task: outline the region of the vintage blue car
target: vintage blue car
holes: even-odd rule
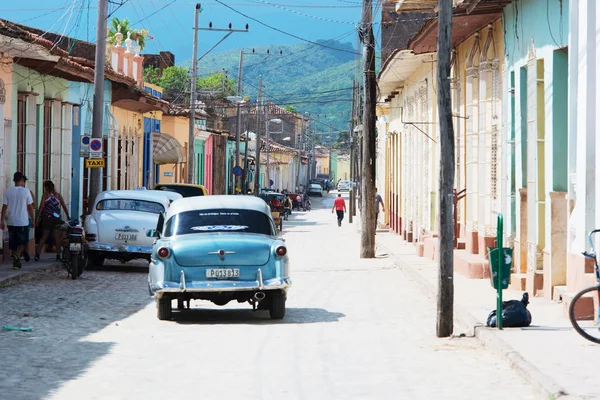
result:
[[[158,319],[164,320],[172,318],[172,301],[177,299],[180,310],[193,299],[207,300],[222,306],[233,300],[250,303],[254,309],[269,310],[272,319],[284,318],[287,292],[291,284],[288,255],[284,241],[278,237],[270,209],[262,199],[249,196],[206,196],[180,199],[173,202],[166,213],[159,217],[157,229],[147,234],[156,238],[153,248],[149,268],[149,287],[156,300]]]

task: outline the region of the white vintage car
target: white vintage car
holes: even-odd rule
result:
[[[149,260],[153,245],[154,239],[147,236],[147,232],[156,229],[159,216],[164,213],[175,198],[182,198],[180,194],[151,190],[116,190],[103,192],[98,195],[90,215],[85,218],[84,227],[89,245],[88,258],[89,266],[99,266],[103,264],[105,259],[114,259],[124,262],[139,258]]]

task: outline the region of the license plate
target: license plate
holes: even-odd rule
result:
[[[70,251],[81,251],[81,243],[70,243],[69,247]]]
[[[230,278],[238,278],[240,275],[240,271],[241,270],[237,269],[227,268],[229,269],[207,269],[206,272],[206,277],[209,278],[225,279]]]
[[[115,233],[117,234],[115,236],[116,240],[135,241],[137,240],[137,234],[130,234],[120,233]]]

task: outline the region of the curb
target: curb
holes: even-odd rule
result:
[[[502,355],[509,364],[524,380],[530,384],[543,396],[548,399],[555,399],[568,396],[567,392],[550,377],[542,372],[530,362],[526,360],[511,346],[504,340],[501,337],[496,330],[487,328],[471,314],[460,306],[454,303],[454,317],[460,324],[466,327],[473,327],[474,336],[487,348]],[[415,283],[434,298],[438,295],[435,287],[421,275],[419,271],[389,251],[389,249],[384,245],[380,243],[377,245],[385,248],[389,256],[394,258],[394,264],[408,273]]]
[[[4,288],[20,284],[25,282],[30,281],[37,279],[37,275],[41,273],[51,273],[56,272],[64,268],[62,263],[54,263],[47,266],[38,268],[34,270],[20,273],[14,276],[9,277],[0,281],[0,288]]]

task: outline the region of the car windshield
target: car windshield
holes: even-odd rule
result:
[[[170,218],[166,223],[164,235],[166,237],[196,233],[227,232],[237,232],[254,233],[268,235],[274,235],[272,225],[268,216],[262,212],[252,210],[234,209],[212,209],[210,210],[196,210],[179,213]]]
[[[107,199],[101,201],[97,203],[96,209],[101,211],[114,210],[120,210],[135,211],[146,212],[155,214],[159,214],[165,211],[164,207],[162,204],[150,201],[130,199]]]
[[[154,188],[157,190],[173,192],[181,194],[184,198],[187,197],[204,196],[204,192],[201,187],[194,186],[172,185],[165,184],[163,185],[158,185]]]
[[[311,188],[315,188],[320,190],[321,188],[321,186],[317,184],[311,184]]]

